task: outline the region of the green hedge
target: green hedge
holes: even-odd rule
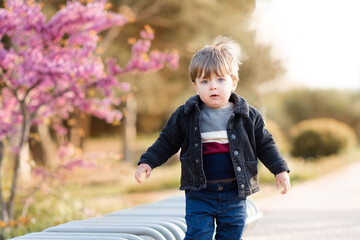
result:
[[[302,121],[291,129],[292,144],[291,151],[292,156],[301,157],[306,159],[332,155],[333,154],[337,154],[351,146],[356,142],[356,136],[353,129],[344,123],[330,118],[321,118],[317,119],[314,119]]]

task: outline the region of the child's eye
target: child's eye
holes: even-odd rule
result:
[[[225,79],[223,78],[218,78],[218,81],[221,82],[225,81]]]
[[[207,84],[208,82],[208,80],[205,80],[201,81],[201,84]]]

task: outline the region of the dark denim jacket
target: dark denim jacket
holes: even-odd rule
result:
[[[255,192],[259,191],[258,172],[257,167],[258,163],[258,159],[275,175],[284,171],[289,171],[287,164],[276,146],[271,134],[265,129],[262,117],[258,110],[249,105],[245,99],[233,92],[229,100],[234,103],[234,111],[229,120],[227,130],[231,156],[237,181],[239,196],[245,197]],[[141,156],[139,164],[146,163],[152,168],[158,167],[165,162],[181,148],[180,156],[181,166],[181,190],[200,190],[206,188],[207,184],[203,168],[201,135],[200,126],[200,110],[203,103],[198,95],[192,97],[183,105],[178,108],[172,115],[163,129],[155,143]]]

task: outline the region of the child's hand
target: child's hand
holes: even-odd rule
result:
[[[281,184],[285,190],[281,191],[281,194],[285,194],[289,191],[290,187],[290,180],[289,175],[287,171],[285,171],[276,175],[276,188],[279,189],[280,187]]]
[[[137,169],[135,173],[135,180],[139,183],[141,183],[141,178],[143,173],[145,172],[146,176],[145,174],[145,179],[148,179],[150,176],[152,169],[148,164],[143,163],[141,164],[137,167]]]

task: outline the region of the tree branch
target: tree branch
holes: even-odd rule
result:
[[[32,90],[36,87],[41,83],[41,79],[38,80],[38,81],[29,88],[27,90],[25,93],[24,100],[26,98],[31,91]]]
[[[113,44],[113,42],[118,36],[122,30],[124,28],[120,27],[113,27],[108,33],[104,39],[103,37],[103,39],[99,45],[99,48],[101,48],[105,51],[102,52],[106,52],[109,47],[111,47],[111,44]]]
[[[148,19],[156,15],[160,12],[162,8],[162,4],[161,3],[156,1],[156,2],[149,7],[143,8],[137,12],[137,19],[138,21]]]

